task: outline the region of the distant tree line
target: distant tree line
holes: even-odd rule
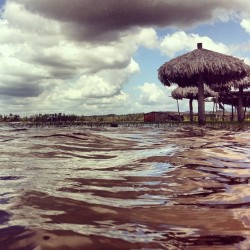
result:
[[[118,122],[116,123],[123,122],[143,122],[144,118],[144,114],[143,113],[139,113],[120,115],[113,114],[103,115],[99,115],[87,116],[83,115],[67,114],[62,113],[46,114],[39,114],[28,116],[21,117],[20,115],[16,114],[11,114],[7,115],[0,115],[0,122],[45,122],[43,123],[50,122],[81,122],[102,123],[107,123],[112,122],[110,123]]]

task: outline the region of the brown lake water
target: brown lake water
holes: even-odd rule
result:
[[[17,249],[63,249],[156,249],[250,249],[250,131],[238,132],[207,130],[199,135],[191,136],[190,128],[92,128],[47,128],[19,130],[1,127],[0,140],[0,250]]]

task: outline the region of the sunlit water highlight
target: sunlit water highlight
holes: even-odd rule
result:
[[[188,133],[175,128],[164,129],[156,128],[100,128],[96,129],[76,128],[49,128],[18,130],[1,127],[0,143],[0,249],[250,249],[250,186],[249,182],[250,152],[250,133],[246,132],[207,131],[206,136],[198,136],[190,137]]]

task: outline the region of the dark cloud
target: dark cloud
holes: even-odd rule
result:
[[[18,84],[14,85],[14,84],[11,86],[0,86],[0,91],[1,95],[16,97],[36,97],[40,95],[44,90],[41,86],[37,85]]]
[[[73,62],[66,61],[59,56],[45,56],[41,55],[40,57],[32,57],[30,58],[30,62],[37,65],[43,66],[49,74],[51,78],[62,79],[67,79],[74,76],[77,72],[77,68],[74,64],[73,66]]]
[[[61,68],[70,70],[74,70],[75,69],[75,65],[71,65],[68,61],[65,61],[62,57],[58,56],[46,56],[40,55],[40,57],[36,56],[37,57],[32,57],[31,60],[33,62],[36,64],[37,64],[50,67]]]
[[[168,26],[183,27],[193,25],[199,22],[210,20],[214,17],[216,10],[221,9],[229,10],[234,7],[230,5],[230,1],[224,0],[219,1],[217,0],[148,0],[52,0],[11,0],[23,4],[28,10],[50,18],[65,22],[65,31],[79,39],[104,39],[112,38],[120,32],[130,28],[139,26],[143,27],[152,25],[160,27]]]

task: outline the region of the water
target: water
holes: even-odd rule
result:
[[[81,128],[48,128],[20,130],[1,128],[0,147],[0,249],[207,249],[250,249],[250,192],[249,175],[250,159],[250,133],[246,132],[207,131],[207,135],[203,137],[196,136],[192,137],[178,129],[126,128],[114,128],[91,129]]]

